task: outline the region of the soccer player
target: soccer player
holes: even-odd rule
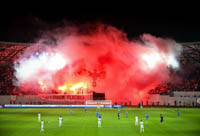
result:
[[[72,108],[70,108],[70,114],[72,117]]]
[[[135,126],[138,126],[138,116],[136,116],[135,119]]]
[[[63,126],[62,125],[62,119],[63,121],[62,116],[61,116],[58,118],[59,122],[59,127]]]
[[[99,114],[98,123],[98,128],[102,127],[101,126],[101,114]]]
[[[144,124],[142,120],[140,122],[140,133],[142,133],[143,132],[144,134]]]
[[[120,114],[120,107],[118,107],[118,111]]]
[[[42,119],[41,124],[41,128],[40,132],[44,132],[44,121]]]
[[[163,112],[161,115],[160,113],[160,118],[161,118],[160,122],[162,123],[164,121],[164,117]]]
[[[101,114],[99,112],[99,118],[101,118]]]
[[[41,117],[41,113],[38,113],[38,122],[40,122]]]
[[[100,110],[100,106],[102,105],[98,105],[97,108],[98,112]]]
[[[178,108],[178,111],[177,109],[178,117],[180,117],[180,110]]]
[[[85,107],[85,113],[87,113],[87,107]]]
[[[118,121],[120,118],[120,112],[118,110]]]
[[[128,117],[128,110],[126,110],[126,117]]]
[[[98,110],[96,110],[96,117],[98,117]]]
[[[149,116],[147,112],[146,114],[145,117],[146,115],[146,119],[147,121]]]

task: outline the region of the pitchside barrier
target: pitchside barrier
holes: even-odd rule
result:
[[[86,100],[85,103],[85,105],[29,105],[17,104],[19,105],[15,104],[17,105],[9,104],[4,104],[0,107],[5,108],[122,108],[122,105],[112,105],[112,101],[110,100]]]
[[[121,105],[110,105],[112,106],[108,105],[19,105],[6,104],[4,105],[5,104],[1,105],[1,108],[98,108],[100,106],[100,108],[121,108]]]

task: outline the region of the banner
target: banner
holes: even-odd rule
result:
[[[200,104],[200,98],[197,98],[197,103]]]
[[[15,95],[11,95],[10,98],[11,101],[16,101],[17,100],[17,96]]]
[[[47,94],[45,95],[40,95],[40,99],[44,101],[84,101],[90,99],[92,99],[92,95],[90,94]]]

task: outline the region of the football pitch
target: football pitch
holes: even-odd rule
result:
[[[118,120],[117,115],[118,109],[99,109],[102,116],[102,124],[101,128],[98,128],[97,125],[96,109],[88,109],[86,114],[84,109],[76,108],[72,109],[74,115],[70,116],[70,109],[56,108],[20,108],[12,109],[0,108],[0,136],[36,136],[40,135],[51,136],[109,136],[135,136],[139,135],[148,136],[200,136],[200,109],[196,108],[180,108],[181,114],[180,118],[177,115],[177,108],[141,108],[143,109],[135,108],[125,108],[121,109],[120,120]],[[144,133],[140,133],[140,127],[135,125],[135,118],[136,114],[139,118],[139,122],[142,119],[144,122]],[[39,111],[41,114],[41,119],[44,120],[44,132],[40,132],[41,125],[38,121],[38,115]],[[58,123],[58,117],[61,115],[63,118],[62,128],[59,128]],[[164,115],[164,122],[160,124],[160,115],[162,112]],[[148,111],[149,118],[146,122],[145,115]],[[125,111],[128,110],[128,117],[125,116]]]

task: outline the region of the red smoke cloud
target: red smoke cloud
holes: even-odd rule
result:
[[[86,84],[88,89],[98,92],[105,93],[106,99],[120,102],[123,101],[133,101],[135,104],[142,100],[146,100],[149,96],[148,91],[153,88],[154,88],[159,84],[167,82],[170,80],[168,68],[171,67],[176,69],[179,67],[176,58],[181,53],[181,46],[172,40],[168,39],[157,38],[149,34],[142,35],[138,41],[132,41],[128,40],[125,33],[111,26],[105,25],[98,25],[98,26],[85,33],[79,30],[84,30],[83,28],[73,27],[76,29],[62,29],[61,33],[54,34],[57,39],[57,46],[46,46],[38,52],[36,56],[33,56],[36,50],[32,51],[28,50],[23,53],[32,57],[27,58],[23,54],[18,61],[18,65],[15,66],[16,71],[15,75],[18,80],[17,85],[23,90],[41,90],[41,88],[46,91],[51,90],[58,90],[58,86],[62,86],[59,90],[65,90],[65,85],[74,84],[82,82]],[[51,56],[54,59],[57,53],[61,56],[56,60],[51,60]],[[41,54],[43,54],[44,60],[42,60]],[[35,63],[36,67],[30,64]],[[28,75],[25,74],[27,69]],[[38,42],[41,43],[42,39]],[[29,72],[33,70],[33,73]],[[60,62],[63,58],[64,60]]]

